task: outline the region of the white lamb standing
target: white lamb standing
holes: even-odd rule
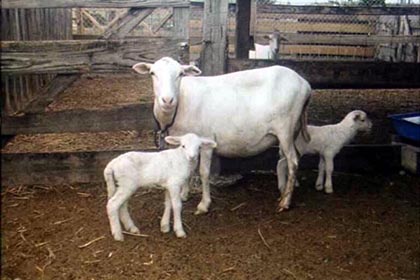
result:
[[[120,220],[127,231],[133,233],[139,233],[139,229],[135,225],[130,216],[128,210],[128,201],[138,188],[151,188],[157,185],[165,189],[165,208],[160,224],[162,233],[166,233],[170,231],[170,217],[172,208],[174,215],[173,217],[174,221],[173,229],[177,237],[186,237],[183,227],[181,217],[181,213],[182,205],[181,198],[185,196],[183,188],[188,185],[189,179],[197,167],[200,149],[214,149],[218,145],[213,141],[209,139],[199,137],[194,134],[187,134],[179,137],[172,136],[168,136],[164,139],[168,144],[180,147],[158,152],[127,152],[110,161],[104,171],[104,176],[107,186],[108,195],[107,212],[110,224],[112,234],[115,240],[120,241],[124,241]],[[184,189],[188,192],[188,187]]]
[[[297,150],[302,157],[305,154],[320,154],[318,175],[315,186],[316,190],[320,191],[324,189],[325,193],[333,193],[332,175],[334,167],[333,161],[335,156],[339,153],[343,146],[349,143],[356,136],[358,132],[366,131],[366,132],[370,131],[372,124],[364,111],[356,110],[347,114],[345,118],[339,123],[333,125],[317,126],[308,125],[308,131],[311,138],[310,142],[306,142],[300,134],[295,142]],[[287,161],[281,160],[281,174],[278,174],[279,185],[280,189],[284,188],[287,174]],[[325,182],[324,181],[324,174],[326,175]]]

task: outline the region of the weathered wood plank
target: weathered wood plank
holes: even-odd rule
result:
[[[234,72],[242,70],[265,67],[275,65],[279,65],[288,67],[294,70],[308,80],[313,88],[420,88],[420,63],[398,63],[376,62],[359,62],[337,61],[318,61],[274,60],[251,60],[229,59],[228,64],[228,72]]]
[[[5,41],[1,42],[1,69],[3,73],[7,74],[58,73],[62,74],[96,72],[105,72],[126,71],[138,61],[145,61],[152,62],[163,56],[168,56],[177,57],[178,45],[182,40],[177,39],[155,38],[141,38],[130,40],[74,40],[52,41]]]
[[[216,75],[225,73],[226,69],[227,49],[227,29],[228,7],[228,0],[206,0],[204,6],[203,33],[203,48],[200,57],[201,69],[204,75]]]
[[[46,107],[51,103],[52,103],[57,96],[66,89],[78,79],[80,75],[76,74],[72,75],[58,75],[53,79],[48,87],[44,92],[40,94],[38,98],[31,102],[24,110],[24,112],[29,113],[36,113],[43,112]]]
[[[136,104],[123,106],[110,109],[92,110],[77,109],[64,111],[32,114],[28,113],[22,116],[4,117],[2,119],[1,135],[8,135],[42,133],[77,132],[93,132],[108,131],[153,129],[152,104]]]
[[[357,6],[321,6],[317,5],[313,6],[309,5],[302,6],[290,5],[258,5],[258,13],[272,13],[295,14],[323,14],[352,15],[420,15],[420,5],[396,6],[391,6],[389,5],[384,7],[380,6],[369,7]]]
[[[110,160],[127,150],[111,151],[77,152],[67,153],[41,153],[3,154],[1,159],[2,167],[1,171],[2,185],[33,184],[63,184],[95,182],[103,182],[103,169]],[[401,145],[367,145],[361,146],[355,145],[353,146],[345,146],[335,159],[335,172],[355,172],[365,174],[374,174],[380,172],[397,172],[400,168]],[[248,174],[253,171],[275,171],[278,158],[278,148],[272,148],[258,156],[247,158],[227,159],[221,157],[221,174],[230,174],[235,173]],[[317,156],[305,156],[300,162],[300,169],[317,169]]]
[[[174,25],[173,30],[173,37],[183,39],[187,41],[185,42],[188,42],[189,36],[189,23],[190,13],[189,8],[174,8],[173,11],[173,21]]]
[[[142,8],[167,7],[187,7],[190,5],[189,0],[125,0],[123,1],[115,0],[50,0],[2,0],[2,9],[25,8],[94,8],[129,8],[133,7]]]
[[[338,34],[333,35],[325,34],[309,34],[287,33],[280,34],[286,39],[280,43],[285,44],[319,44],[342,45],[375,45],[381,43],[385,43],[389,44],[396,43],[406,44],[407,43],[420,44],[420,36],[416,35],[411,35],[407,36],[401,35],[366,35],[362,34],[358,35]],[[255,37],[260,40],[263,36],[263,34],[269,34],[272,32],[265,32]]]
[[[103,38],[108,39],[121,39],[127,36],[134,28],[138,26],[140,22],[141,22],[155,10],[153,9],[131,8],[119,22],[115,25],[111,26],[105,30]]]

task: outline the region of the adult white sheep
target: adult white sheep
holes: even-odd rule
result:
[[[280,40],[284,39],[280,34],[278,31],[276,31],[269,35],[265,35],[264,38],[268,39],[269,43],[268,45],[261,45],[263,44],[254,43],[254,46],[255,50],[249,50],[249,58],[252,59],[269,59],[273,60],[277,58],[280,45]]]
[[[148,188],[158,186],[165,188],[165,209],[161,221],[161,231],[165,233],[170,231],[170,227],[169,223],[172,207],[174,222],[173,228],[177,237],[185,237],[186,235],[183,229],[181,218],[181,210],[182,206],[181,197],[181,191],[184,185],[187,185],[191,175],[197,167],[200,150],[211,150],[216,147],[216,143],[211,140],[199,137],[194,134],[187,134],[181,137],[169,136],[164,139],[168,144],[179,146],[177,149],[171,149],[159,152],[127,152],[110,161],[104,170],[104,176],[107,186],[108,197],[107,212],[113,237],[118,241],[123,241],[123,236],[120,223],[120,219],[126,230],[132,233],[139,233],[139,229],[135,225],[130,216],[128,210],[128,200],[138,188]]]
[[[372,124],[366,113],[360,110],[354,110],[346,115],[344,119],[339,123],[333,125],[317,126],[308,125],[308,131],[311,138],[310,142],[306,142],[301,135],[296,140],[296,147],[300,155],[309,154],[320,154],[318,175],[315,186],[316,189],[320,191],[324,189],[326,193],[333,193],[332,175],[334,167],[333,159],[339,152],[343,146],[349,143],[356,136],[358,132],[369,131],[371,128]],[[279,179],[279,187],[280,189],[284,187],[286,180],[286,176],[287,162],[283,160],[280,164],[280,171],[278,175]],[[326,175],[325,184],[324,183],[324,174]]]
[[[206,77],[193,77],[202,73],[197,67],[190,65],[182,65],[168,57],[164,57],[153,64],[147,63],[138,63],[133,66],[134,70],[141,74],[151,74],[153,81],[153,88],[155,97],[153,110],[155,118],[163,132],[167,132],[171,135],[182,135],[186,133],[194,133],[211,139],[217,142],[218,146],[216,154],[226,157],[246,157],[256,155],[266,150],[279,142],[282,152],[286,156],[289,168],[289,179],[279,204],[279,211],[289,208],[294,185],[298,159],[294,145],[295,136],[302,130],[306,136],[306,112],[311,93],[310,85],[294,71],[286,67],[276,66],[237,72],[218,76]],[[202,150],[200,156],[200,174],[203,188],[202,199],[197,208],[196,214],[206,213],[211,202],[209,183],[210,164],[213,150]]]

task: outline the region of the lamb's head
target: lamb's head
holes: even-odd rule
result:
[[[217,144],[213,140],[197,136],[197,134],[189,133],[182,136],[168,136],[164,138],[166,142],[171,145],[178,146],[185,154],[188,160],[192,161],[197,160],[200,153],[200,149],[213,149],[217,147]]]
[[[143,62],[135,64],[132,68],[138,73],[151,75],[153,83],[153,89],[155,97],[155,103],[159,108],[161,110],[166,113],[172,113],[175,109],[177,105],[180,89],[180,84],[182,76],[193,76],[200,75],[201,71],[197,67],[190,65],[182,65],[170,57],[164,57],[152,64]]]
[[[371,130],[372,124],[371,120],[370,120],[365,112],[360,110],[355,110],[351,112],[344,118],[346,119],[352,123],[352,127],[358,131],[363,132],[368,132]]]

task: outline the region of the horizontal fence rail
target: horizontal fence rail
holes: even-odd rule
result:
[[[140,8],[173,7],[187,7],[190,5],[190,1],[182,0],[125,0],[123,1],[115,0],[49,0],[2,0],[2,9],[26,8],[129,8],[133,7]]]

